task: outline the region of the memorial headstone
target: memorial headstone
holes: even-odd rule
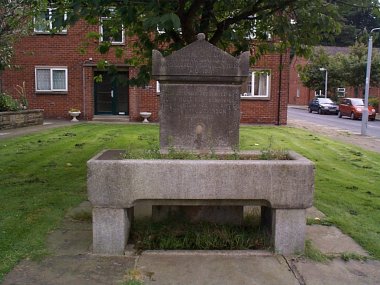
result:
[[[248,75],[249,67],[249,52],[245,52],[236,58],[214,46],[206,41],[204,34],[198,34],[196,41],[166,57],[157,51],[153,51],[153,78],[160,82],[160,147],[163,152],[172,146],[174,149],[206,152],[213,151],[228,151],[235,150],[239,144],[240,98],[241,85]]]
[[[160,82],[160,148],[163,153],[170,148],[182,151],[218,153],[223,152],[231,152],[237,150],[239,145],[240,99],[241,84],[247,79],[249,70],[249,52],[245,52],[236,58],[207,42],[204,34],[198,34],[197,41],[166,57],[157,51],[153,51],[153,78]],[[243,206],[153,206],[153,218],[157,220],[162,219],[173,213],[180,213],[192,221],[203,220],[221,223],[232,223],[237,224],[241,223],[243,216]]]

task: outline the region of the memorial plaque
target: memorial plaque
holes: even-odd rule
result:
[[[238,147],[239,143],[240,99],[240,87],[242,83],[248,76],[249,62],[249,52],[244,53],[236,58],[205,41],[203,34],[198,34],[198,40],[165,58],[157,51],[153,51],[153,78],[160,81],[160,146],[162,150],[172,147],[177,149],[207,151],[229,151]]]

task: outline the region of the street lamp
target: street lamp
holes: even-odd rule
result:
[[[367,65],[366,71],[365,88],[364,104],[364,108],[362,111],[362,120],[361,131],[361,135],[365,136],[367,135],[368,119],[368,105],[369,89],[370,79],[372,51],[372,33],[375,31],[380,30],[380,28],[375,28],[370,31],[370,35],[368,44]]]
[[[327,69],[322,67],[323,68],[319,68],[320,71],[324,71],[326,72],[325,77],[325,98],[327,98],[327,89],[328,77],[328,73]]]

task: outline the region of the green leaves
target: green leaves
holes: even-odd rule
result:
[[[0,112],[7,111],[17,111],[21,109],[20,102],[17,100],[12,98],[12,96],[8,95],[5,93],[0,93]]]
[[[12,65],[13,47],[13,43],[19,38],[30,33],[33,22],[32,20],[33,15],[38,13],[36,11],[43,1],[36,1],[18,0],[12,1],[4,0],[0,0],[0,68],[0,72],[6,68],[10,68]]]
[[[351,86],[357,88],[364,87],[365,83],[366,74],[367,58],[367,54],[368,50],[366,45],[359,43],[357,43],[350,48],[350,52],[344,55],[340,55],[340,58],[342,66],[342,72],[345,77],[344,79],[347,86]],[[380,64],[380,56],[378,52],[374,51],[372,57],[371,79],[370,84],[373,86],[380,86],[380,69],[376,66]]]
[[[346,53],[339,53],[335,55],[328,55],[323,48],[314,51],[309,59],[309,63],[303,67],[299,66],[298,69],[302,81],[305,86],[313,90],[324,90],[324,73],[320,71],[321,66],[328,70],[328,87],[331,95],[334,97],[336,88],[347,86],[354,87],[356,91],[355,96],[358,96],[358,88],[364,87],[366,74],[367,58],[367,46],[361,43],[357,43],[348,49]],[[374,51],[372,57],[371,86],[380,86],[380,56],[378,52]]]
[[[98,51],[102,54],[104,54],[108,52],[111,46],[111,43],[109,42],[101,42],[100,44],[99,42]]]
[[[99,60],[97,63],[97,68],[101,70],[105,70],[108,66],[108,62],[105,60]]]
[[[221,1],[207,0],[159,1],[155,0],[135,1],[124,0],[120,1],[102,0],[89,1],[85,0],[68,0],[57,3],[58,8],[63,5],[68,14],[69,21],[76,21],[81,18],[92,24],[99,24],[99,19],[106,16],[110,26],[106,29],[110,31],[123,25],[127,35],[137,39],[135,43],[130,45],[132,49],[132,57],[150,65],[152,49],[157,49],[165,54],[169,54],[189,44],[195,40],[198,33],[204,33],[209,42],[223,49],[231,51],[237,55],[255,45],[252,49],[252,55],[256,60],[262,55],[269,52],[284,52],[287,48],[292,47],[300,54],[307,52],[308,46],[318,43],[323,36],[331,35],[339,31],[338,16],[335,6],[324,0],[316,0],[311,3],[307,0],[283,0],[275,1],[267,0],[259,1],[255,0]],[[98,51],[103,54],[109,52],[110,46],[103,43],[98,46]],[[143,82],[139,79],[149,79],[149,74],[140,74],[137,82]],[[114,52],[118,56],[125,56],[118,50]],[[141,73],[151,68],[141,68]]]
[[[154,31],[158,30],[159,33],[162,32],[173,30],[177,30],[181,28],[181,25],[179,17],[175,14],[173,13],[169,13],[161,16],[152,17],[148,18],[143,21],[143,27],[150,30]]]

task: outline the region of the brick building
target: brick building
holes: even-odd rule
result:
[[[289,84],[289,98],[288,103],[291,105],[306,105],[319,93],[304,86],[303,85],[297,70],[297,66],[305,66],[308,62],[308,60],[302,57],[296,56],[292,58],[290,65]],[[354,87],[349,87],[343,86],[337,90],[336,90],[334,95],[330,92],[328,93],[328,97],[333,97],[335,94],[338,98],[349,97],[354,97]],[[349,47],[324,46],[323,48],[327,54],[331,55],[335,55],[338,53],[342,53],[344,54],[349,53]],[[380,101],[380,88],[376,87],[370,87],[369,94],[372,97],[377,97]],[[363,94],[363,89],[359,90],[359,94]],[[321,92],[324,93],[323,89]]]
[[[130,56],[130,51],[127,46],[128,41],[133,41],[133,38],[127,38],[120,28],[120,33],[108,38],[113,42],[109,54],[102,55],[96,51],[100,41],[108,37],[108,32],[106,25],[96,26],[80,21],[57,34],[53,36],[47,31],[55,24],[48,21],[47,26],[36,26],[34,34],[20,39],[15,47],[14,64],[16,68],[4,71],[1,75],[1,91],[16,95],[15,86],[25,84],[25,91],[29,104],[29,108],[43,108],[45,118],[69,118],[68,111],[72,108],[80,109],[81,113],[79,119],[89,120],[103,115],[126,116],[132,121],[141,121],[140,112],[152,112],[151,121],[159,121],[159,95],[157,83],[152,80],[148,86],[142,87],[129,86],[124,79],[137,74],[137,68],[124,64],[123,60],[115,56],[115,50],[121,47],[124,51],[124,56]],[[242,91],[241,102],[241,122],[248,123],[279,124],[286,124],[287,118],[287,109],[289,69],[289,55],[270,54],[262,57],[251,69],[252,73]],[[100,60],[104,60],[108,63],[117,66],[117,77],[111,77],[105,72],[98,69],[96,63]],[[93,31],[101,33],[101,39],[91,39],[85,36]],[[100,82],[96,82],[93,78],[100,75],[104,79]],[[85,54],[79,51],[85,46]],[[284,68],[280,69],[281,60]]]

